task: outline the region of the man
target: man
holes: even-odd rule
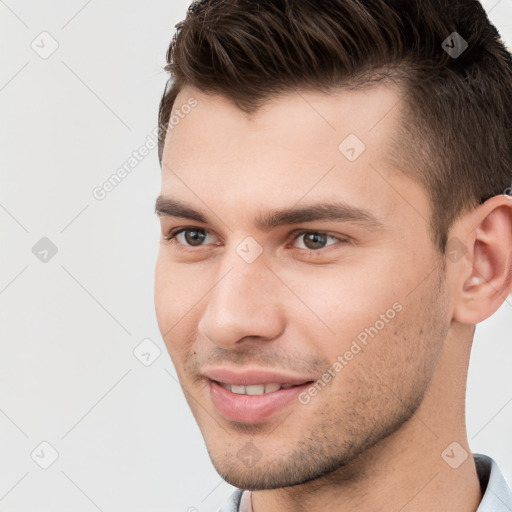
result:
[[[216,471],[237,488],[221,511],[283,512],[288,511],[512,511],[512,495],[495,461],[484,455],[471,455],[465,427],[465,384],[475,325],[496,312],[512,289],[512,60],[480,4],[471,0],[204,0],[191,6],[173,39],[167,57],[172,80],[160,104],[162,187],[156,206],[163,232],[155,274],[155,302],[159,327]]]

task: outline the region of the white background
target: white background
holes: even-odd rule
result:
[[[211,464],[200,432],[184,399],[157,327],[153,302],[153,276],[160,228],[152,207],[159,190],[160,172],[156,148],[102,201],[93,198],[92,189],[101,185],[143,144],[156,127],[158,103],[167,77],[163,70],[165,54],[176,23],[184,17],[188,1],[67,0],[48,2],[0,0],[0,32],[3,38],[0,67],[1,137],[0,221],[2,240],[0,255],[0,441],[0,511],[159,511],[216,510],[234,489],[220,478]],[[495,315],[478,327],[470,368],[467,407],[468,436],[473,451],[492,455],[512,484],[512,342],[512,298]],[[512,43],[512,0],[483,2],[507,43]],[[147,337],[162,351],[160,356],[147,368],[132,354],[136,346]],[[31,249],[42,237],[48,237],[59,251],[46,262],[40,262]],[[48,441],[59,455],[47,470],[37,465],[51,462],[51,449],[39,443]],[[41,53],[58,43],[56,51],[44,60],[31,47],[33,40]]]

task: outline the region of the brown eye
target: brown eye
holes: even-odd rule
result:
[[[325,232],[309,231],[302,231],[295,234],[294,239],[294,244],[295,248],[312,251],[322,252],[322,250],[331,245],[348,243],[348,239],[343,236],[337,236]]]
[[[182,232],[184,235],[185,242],[189,245],[193,246],[197,246],[202,244],[206,237],[206,233],[204,230],[192,229],[187,229]]]
[[[199,228],[192,227],[188,228],[182,228],[176,229],[170,232],[165,238],[169,243],[193,247],[197,247],[203,245],[203,242],[208,238],[209,234],[206,230]]]
[[[303,239],[302,241],[306,249],[314,250],[323,249],[327,242],[328,235],[325,233],[317,233],[316,231],[312,231],[308,233],[303,233],[298,237]]]
[[[327,241],[327,234],[315,232],[307,233],[302,235],[303,237],[304,245],[309,249],[313,250],[318,249],[322,249],[325,245]]]

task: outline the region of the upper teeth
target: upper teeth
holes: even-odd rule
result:
[[[282,384],[274,383],[263,385],[264,384],[256,385],[250,385],[246,386],[242,385],[232,385],[224,383],[221,383],[224,388],[236,394],[261,395],[265,393],[269,393],[274,392],[280,389],[285,389],[289,388],[293,386],[292,384]]]

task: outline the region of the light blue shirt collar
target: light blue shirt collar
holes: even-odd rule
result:
[[[482,500],[476,512],[512,512],[512,492],[505,479],[496,462],[488,456],[480,454],[472,454],[475,460],[477,471],[483,491],[485,489]]]

